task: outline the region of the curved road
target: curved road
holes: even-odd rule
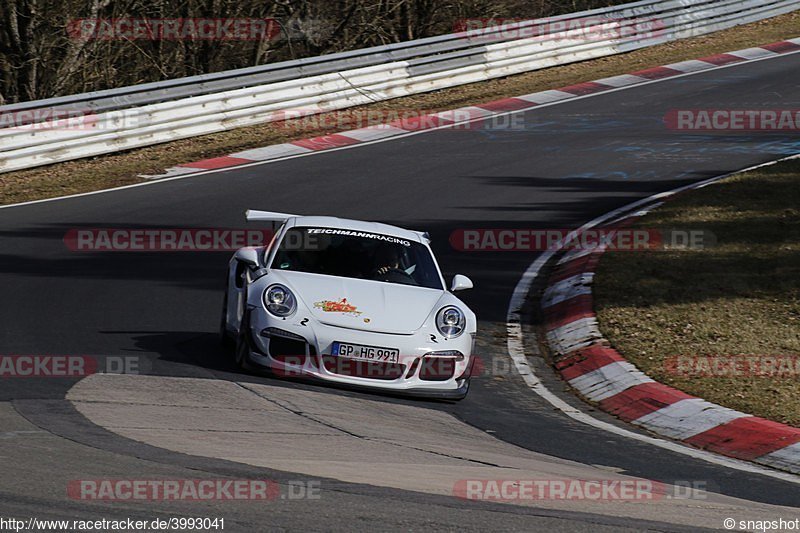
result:
[[[134,437],[137,427],[117,418],[142,414],[129,406],[170,389],[184,390],[169,377],[183,378],[192,401],[216,401],[207,383],[222,382],[299,405],[311,398],[338,408],[356,400],[377,416],[360,423],[378,428],[405,421],[412,433],[417,420],[443,420],[439,438],[482,434],[506,451],[515,450],[568,471],[577,463],[610,472],[675,483],[698,480],[714,494],[765,504],[800,506],[798,484],[723,467],[586,427],[558,413],[528,390],[513,370],[505,350],[505,314],[513,287],[534,257],[523,253],[459,253],[448,246],[450,232],[465,228],[572,228],[612,209],[657,192],[800,152],[800,138],[790,134],[687,134],[667,130],[661,119],[668,110],[705,108],[800,109],[800,56],[792,54],[574,100],[524,112],[524,128],[504,131],[442,129],[380,143],[99,194],[0,209],[0,273],[2,280],[0,354],[137,356],[147,377],[94,377],[81,384],[65,399],[77,379],[6,379],[0,389],[0,434],[4,475],[0,477],[0,516],[65,518],[191,515],[227,517],[233,531],[260,529],[481,529],[589,531],[631,529],[681,530],[678,515],[602,512],[579,503],[563,506],[519,506],[469,502],[392,482],[357,483],[343,475],[289,468],[277,446],[263,452],[274,459],[264,464],[238,459],[235,433],[212,454],[192,453],[165,438]],[[479,345],[482,357],[507,373],[477,377],[467,400],[457,404],[423,402],[336,390],[236,373],[220,352],[215,337],[228,253],[74,253],[63,244],[64,233],[73,228],[244,228],[243,211],[248,208],[360,218],[428,230],[447,278],[461,272],[475,280],[476,289],[464,297],[481,319]],[[71,500],[64,493],[69,480],[92,478],[195,478],[214,475],[288,480],[324,477],[322,499],[257,504],[144,502],[112,504]],[[127,410],[91,409],[116,394],[115,379],[142,379],[129,389]],[[163,410],[179,418],[182,398]],[[157,409],[139,422],[155,424],[160,415]],[[549,374],[543,377],[560,392],[564,388]],[[337,431],[357,421],[343,417]],[[436,424],[423,424],[425,432],[437,433]],[[561,394],[575,405],[582,406],[566,392]],[[395,417],[380,418],[383,408]]]

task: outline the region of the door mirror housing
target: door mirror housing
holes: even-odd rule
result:
[[[255,248],[240,248],[235,254],[234,258],[235,260],[248,266],[249,267],[254,269],[259,267],[259,249]]]
[[[473,283],[468,277],[459,274],[454,277],[451,287],[451,292],[456,292],[471,289],[474,287]]]

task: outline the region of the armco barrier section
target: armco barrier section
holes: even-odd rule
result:
[[[258,124],[362,105],[629,51],[689,37],[693,37],[784,14],[800,8],[800,0],[646,0],[640,2],[500,26],[481,31],[469,31],[413,41],[231,71],[0,107],[0,117],[15,117],[0,122],[0,173],[64,161],[99,155]],[[77,114],[81,118],[40,123],[54,109]],[[556,21],[566,27],[579,26],[578,31],[556,31],[540,34],[539,29],[557,27]]]

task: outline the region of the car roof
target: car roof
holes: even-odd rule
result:
[[[422,232],[409,230],[386,224],[325,216],[302,216],[289,219],[287,226],[313,227],[324,228],[342,229],[387,235],[412,241],[425,243]]]

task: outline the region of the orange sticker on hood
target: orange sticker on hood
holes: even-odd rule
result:
[[[338,301],[334,301],[326,300],[314,303],[314,307],[320,309],[324,312],[340,313],[349,314],[354,316],[358,316],[362,314],[357,307],[347,302],[346,297]]]

